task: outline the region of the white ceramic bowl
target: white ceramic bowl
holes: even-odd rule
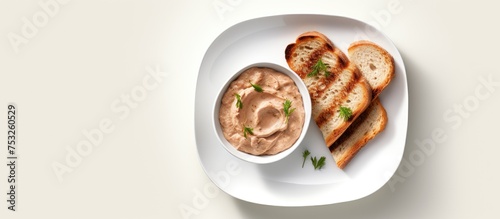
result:
[[[306,86],[298,75],[293,72],[289,69],[280,65],[271,63],[261,62],[263,63],[254,63],[243,68],[232,76],[219,91],[218,95],[214,104],[213,113],[213,123],[217,138],[218,138],[222,145],[229,153],[238,158],[251,163],[262,164],[270,163],[278,161],[284,158],[293,152],[300,144],[304,138],[309,127],[311,115],[311,100]],[[219,120],[219,111],[221,103],[221,100],[229,85],[233,81],[244,71],[253,67],[264,67],[271,68],[287,75],[294,81],[302,97],[304,108],[305,116],[301,134],[295,143],[289,148],[275,155],[263,155],[259,156],[246,153],[238,150],[231,145],[223,135],[221,126]]]

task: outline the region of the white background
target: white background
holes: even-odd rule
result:
[[[499,218],[497,202],[500,192],[498,128],[500,104],[500,85],[485,89],[480,80],[500,82],[500,69],[497,65],[500,33],[498,29],[499,5],[489,1],[434,1],[388,0],[366,1],[265,1],[261,0],[147,1],[18,1],[0,0],[0,201],[0,218],[298,218]],[[214,192],[202,203],[197,203],[199,193],[212,184],[203,171],[197,156],[194,134],[194,103],[197,74],[204,54],[210,44],[223,30],[241,21],[262,16],[303,13],[343,15],[374,24],[391,38],[402,54],[407,70],[410,103],[408,135],[404,157],[410,168],[400,167],[396,175],[401,181],[384,187],[368,197],[352,202],[324,206],[291,208],[264,206],[240,201],[222,192]],[[7,103],[15,103],[18,108],[18,184],[16,212],[7,210],[7,125]],[[65,157],[86,139],[83,132],[98,129],[101,121],[109,121],[112,129],[76,164],[59,179],[52,166],[56,163],[65,164]],[[411,162],[420,147],[414,142],[432,138],[433,132],[444,132],[445,139],[436,143],[435,150],[419,162]],[[150,77],[147,68],[163,73],[155,86],[145,91],[143,81]],[[122,98],[142,89],[144,96],[127,105]],[[38,3],[56,2],[57,7],[51,6],[52,14],[48,14]],[[36,31],[26,32],[26,20],[35,26]],[[128,114],[115,108],[127,106]],[[225,11],[216,10],[214,6],[225,7]],[[477,89],[485,96],[478,99]],[[183,216],[181,209],[192,214]],[[465,112],[457,112],[461,105]]]

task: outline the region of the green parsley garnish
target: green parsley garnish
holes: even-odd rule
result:
[[[307,77],[312,77],[317,75],[321,72],[324,72],[325,77],[328,77],[330,74],[331,73],[327,71],[327,65],[322,62],[321,57],[313,67],[313,69],[308,75],[307,73]]]
[[[311,157],[311,160],[315,170],[317,169],[321,169],[325,164],[325,161],[326,159],[323,155],[318,161],[316,157]]]
[[[263,92],[263,89],[258,85],[254,84],[249,81],[249,82],[251,85],[255,90],[255,91],[259,92]]]
[[[236,106],[237,108],[242,109],[243,105],[241,100],[241,96],[239,94],[235,93],[236,101],[237,99]]]
[[[247,138],[247,134],[252,134],[253,136],[253,128],[247,127],[245,126],[243,129],[243,134],[245,138]]]
[[[349,107],[345,107],[341,106],[340,108],[340,112],[339,116],[345,120],[346,121],[350,119],[352,115],[352,111]]]
[[[330,76],[330,72],[325,70],[325,74],[324,72],[325,77],[329,77]]]
[[[307,157],[308,155],[309,157],[310,153],[307,149],[303,152],[303,159],[304,157],[302,167],[303,168]]]
[[[290,109],[292,102],[290,100],[286,99],[283,105],[284,107],[284,111],[286,118],[286,122],[288,122],[289,117],[292,112],[296,109],[294,108]]]

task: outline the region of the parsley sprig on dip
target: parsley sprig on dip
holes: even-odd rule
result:
[[[237,101],[236,104],[236,106],[238,109],[242,109],[243,107],[242,101],[241,100],[241,96],[238,94],[236,93],[234,94]]]
[[[249,81],[249,82],[254,89],[255,91],[259,92],[263,92],[263,90],[259,85],[255,84],[254,84]]]
[[[244,126],[243,130],[243,134],[245,138],[247,138],[247,134],[252,134],[253,136],[253,128],[252,128],[245,126]]]
[[[296,109],[294,108],[290,109],[292,102],[290,100],[286,99],[283,105],[284,109],[285,117],[286,115],[286,123],[288,123],[289,117],[292,112]]]

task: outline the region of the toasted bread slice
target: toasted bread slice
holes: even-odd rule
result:
[[[327,147],[333,144],[349,126],[368,106],[372,99],[371,95],[372,93],[370,86],[354,64],[350,62],[343,52],[338,49],[327,37],[318,32],[307,32],[300,35],[296,40],[296,42],[288,45],[285,51],[285,57],[290,68],[302,78],[306,85],[310,94],[312,101],[312,117],[322,132]],[[347,107],[352,111],[352,115],[347,119],[340,117],[340,107]],[[318,64],[320,59],[325,68],[314,72],[314,66]]]
[[[330,148],[330,150],[339,168],[344,168],[354,156],[363,147],[372,139],[377,135],[384,130],[388,119],[385,110],[377,97],[387,86],[394,77],[394,64],[393,57],[384,49],[372,42],[364,40],[352,43],[348,50],[350,61],[356,64],[361,73],[366,78],[372,89],[372,95],[375,99],[360,117],[358,118]]]
[[[370,105],[353,123],[334,144],[330,146],[331,153],[339,168],[343,169],[360,150],[364,146],[377,135],[385,129],[388,120],[386,112],[378,98],[376,98]]]
[[[370,85],[372,89],[372,95],[374,99],[381,93],[394,77],[394,61],[392,56],[384,49],[378,45],[372,42],[366,40],[363,40],[352,43],[348,49],[349,58],[356,66],[367,80]]]

